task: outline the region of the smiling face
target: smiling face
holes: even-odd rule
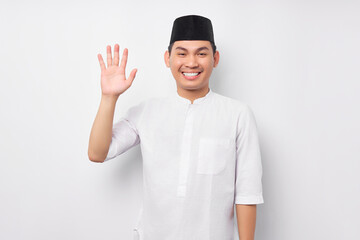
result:
[[[188,40],[184,41],[175,41],[170,54],[167,50],[164,56],[166,65],[170,68],[173,76],[175,78],[178,90],[183,91],[197,91],[208,90],[209,81],[213,68],[217,66],[219,59],[219,52],[217,51],[213,55],[213,50],[209,41],[197,40]]]

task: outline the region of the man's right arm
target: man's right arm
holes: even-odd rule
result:
[[[101,102],[91,130],[89,141],[88,152],[88,156],[91,161],[96,162],[104,162],[105,159],[108,153],[109,147],[111,142],[112,136],[113,121],[115,108],[117,97],[113,96],[108,96],[102,95]]]
[[[100,105],[91,130],[88,149],[88,156],[91,161],[96,162],[104,162],[107,156],[112,138],[113,122],[115,107],[118,97],[130,87],[136,75],[137,69],[133,69],[128,78],[126,79],[125,71],[128,55],[128,49],[124,48],[122,59],[119,67],[119,45],[115,43],[114,52],[114,59],[112,56],[110,44],[107,47],[107,67],[105,64],[101,54],[98,54],[98,58],[101,70],[101,85],[102,95]]]

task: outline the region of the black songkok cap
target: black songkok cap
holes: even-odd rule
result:
[[[170,46],[174,41],[185,40],[207,40],[215,45],[212,24],[210,19],[201,16],[195,15],[186,15],[188,16],[183,16],[176,19],[173,24],[172,32],[170,40]]]

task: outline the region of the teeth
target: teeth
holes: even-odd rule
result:
[[[184,73],[186,72],[182,73],[186,76],[195,76],[199,74],[199,72],[195,73]]]

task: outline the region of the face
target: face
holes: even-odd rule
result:
[[[211,45],[209,41],[191,40],[185,41],[175,41],[172,48],[171,55],[167,50],[164,56],[166,65],[171,69],[172,74],[176,81],[177,87],[186,90],[201,90],[205,88],[208,89],[209,81],[213,68],[217,66],[219,59],[219,54],[218,50],[214,55]]]

